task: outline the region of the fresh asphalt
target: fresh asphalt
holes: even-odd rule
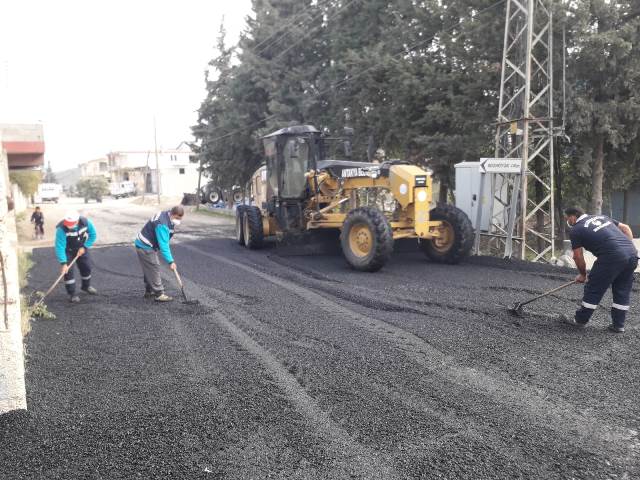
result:
[[[578,285],[527,306],[524,318],[510,316],[506,307],[572,279],[571,271],[486,258],[474,258],[458,266],[432,264],[418,252],[398,253],[382,271],[368,275],[350,270],[339,255],[293,255],[290,250],[271,247],[249,252],[235,243],[229,226],[213,232],[191,228],[173,248],[188,296],[199,300],[199,305],[182,305],[170,271],[165,272],[165,284],[178,301],[160,305],[145,299],[135,252],[125,243],[93,249],[94,283],[101,294],[71,306],[60,288],[46,303],[59,319],[35,321],[26,340],[28,409],[0,416],[0,479],[150,478],[300,479],[511,478],[636,478],[640,477],[639,336],[640,315],[632,310],[624,336],[607,333],[608,311],[602,308],[587,329],[577,331],[556,321],[552,315],[572,312],[581,297]],[[29,290],[44,290],[59,271],[51,249],[35,250]]]

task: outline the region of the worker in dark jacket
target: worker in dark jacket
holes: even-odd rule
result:
[[[71,302],[76,303],[81,299],[76,295],[74,271],[69,265],[77,255],[76,263],[80,272],[82,281],[81,290],[94,296],[98,291],[91,285],[91,269],[88,250],[94,243],[96,239],[96,231],[92,222],[86,218],[81,216],[76,212],[68,212],[56,228],[55,251],[58,260],[62,266],[62,270],[64,274],[65,287]]]
[[[179,225],[184,215],[184,210],[182,206],[175,206],[171,210],[159,212],[147,222],[138,234],[134,244],[143,272],[145,287],[144,298],[153,298],[159,302],[167,302],[174,299],[165,294],[160,271],[159,252],[173,271],[177,268],[168,243],[173,236],[175,228]]]
[[[613,301],[611,311],[612,324],[607,328],[612,332],[623,333],[626,314],[630,307],[630,297],[635,270],[638,265],[638,252],[633,242],[633,235],[629,226],[602,215],[587,215],[577,206],[565,210],[566,219],[569,226],[574,259],[579,272],[575,281],[585,284],[581,308],[577,310],[573,320],[563,316],[563,320],[575,326],[582,327],[586,325],[608,288],[612,287]],[[597,258],[587,278],[586,265],[583,254],[583,248],[589,251]]]

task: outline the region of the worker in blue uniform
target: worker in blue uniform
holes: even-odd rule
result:
[[[69,212],[56,227],[55,248],[56,257],[61,265],[61,271],[64,275],[65,288],[72,303],[78,303],[80,299],[76,292],[76,284],[73,268],[68,265],[78,256],[76,261],[81,277],[81,290],[89,294],[96,295],[97,291],[91,284],[91,268],[88,250],[94,243],[97,237],[95,227],[91,221],[75,212]]]
[[[599,304],[605,292],[611,286],[613,298],[611,313],[612,322],[607,329],[613,332],[623,334],[626,314],[630,307],[630,297],[635,271],[638,265],[638,252],[633,242],[633,235],[630,226],[602,215],[588,215],[578,207],[572,207],[565,210],[566,221],[570,228],[570,236],[573,252],[573,257],[579,272],[576,278],[577,283],[585,283],[582,305],[576,312],[574,318],[561,317],[564,321],[577,327],[584,327]],[[590,251],[597,259],[587,277],[584,249]]]
[[[167,211],[162,211],[158,213],[147,222],[137,236],[134,243],[137,255],[142,268],[145,287],[144,298],[152,298],[158,302],[168,302],[174,300],[169,296],[165,294],[160,269],[158,251],[172,270],[176,270],[176,266],[169,243],[174,234],[174,230],[180,223],[184,215],[184,208],[178,205]]]

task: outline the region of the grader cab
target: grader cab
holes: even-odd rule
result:
[[[416,239],[420,248],[433,262],[456,263],[468,255],[472,245],[473,235],[471,223],[462,211],[451,205],[435,205],[432,199],[432,175],[420,167],[399,161],[385,162],[381,164],[329,159],[329,139],[314,127],[308,125],[284,128],[264,137],[265,163],[251,178],[252,205],[239,205],[236,214],[236,235],[239,243],[253,249],[262,246],[265,237],[290,233],[327,229],[339,229],[341,247],[346,260],[353,268],[363,271],[377,271],[387,262],[393,250],[394,239]],[[350,151],[348,139],[344,139],[345,153]]]

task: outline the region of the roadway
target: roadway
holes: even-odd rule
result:
[[[60,288],[47,303],[59,319],[34,322],[26,340],[28,411],[0,416],[0,478],[189,478],[262,479],[549,478],[639,478],[640,410],[637,402],[640,316],[632,309],[626,334],[618,336],[607,332],[608,310],[601,308],[588,328],[578,332],[555,321],[554,314],[572,312],[581,295],[577,286],[528,307],[525,318],[511,317],[505,307],[573,278],[570,270],[477,257],[457,266],[431,264],[418,252],[398,253],[382,271],[368,275],[349,270],[339,255],[299,255],[270,245],[259,251],[247,251],[235,243],[230,219],[189,214],[175,237],[174,253],[189,296],[200,301],[200,305],[158,304],[144,300],[140,270],[130,240],[153,209],[121,201],[88,210],[103,241],[93,252],[94,284],[101,294],[71,306]],[[59,272],[51,248],[36,248],[29,289],[44,290]],[[179,295],[168,269],[164,276],[170,294]]]

